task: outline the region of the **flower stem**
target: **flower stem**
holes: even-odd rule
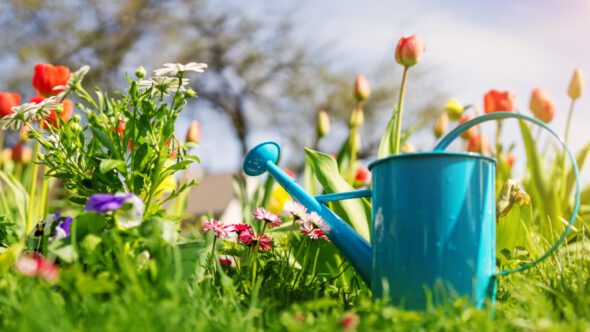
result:
[[[561,163],[562,167],[561,172],[562,172],[561,185],[561,196],[565,196],[567,193],[565,192],[567,188],[567,182],[566,159],[566,152],[564,151],[561,155]],[[570,127],[573,114],[575,103],[575,99],[572,99],[571,101],[567,119],[566,124],[564,138],[565,145],[568,145]]]
[[[31,176],[31,181],[29,189],[29,203],[27,217],[25,227],[25,237],[29,233],[31,224],[32,224],[35,205],[37,204],[35,197],[37,180],[39,169],[39,164],[37,160],[36,160],[40,151],[40,143],[36,142],[34,146],[32,160],[33,164],[33,168]]]
[[[214,236],[214,238],[211,251],[212,267],[212,268],[215,272],[216,261],[215,256],[215,249],[217,240],[217,236]]]
[[[409,67],[404,67],[404,71],[403,73],[400,91],[397,108],[397,112],[394,113],[395,119],[393,147],[393,155],[399,154],[401,147],[400,148],[401,140],[401,131],[404,99],[405,95],[406,85],[408,75]]]
[[[502,120],[500,120],[497,122],[496,141],[496,158],[499,158],[502,151],[502,148],[500,140],[503,124]],[[480,137],[480,141],[484,140],[482,139],[484,138]]]

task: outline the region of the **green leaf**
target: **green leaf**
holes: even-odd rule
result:
[[[575,176],[572,168],[569,172],[567,179],[566,186],[566,192],[565,190],[566,195],[563,199],[566,206],[569,200],[569,195],[572,191],[574,186]],[[590,144],[587,144],[583,149],[578,152],[576,159],[580,172],[585,162],[587,155],[590,151]],[[564,151],[564,157],[568,157],[567,156]]]
[[[114,169],[115,169],[119,170],[122,174],[126,172],[126,166],[125,162],[121,160],[109,159],[101,159],[99,169],[102,174],[105,174]]]
[[[61,241],[54,241],[48,248],[49,251],[58,257],[63,261],[67,263],[72,263],[76,260],[78,256],[72,244]]]
[[[353,191],[354,189],[340,174],[335,160],[329,155],[306,148],[305,151],[307,159],[310,162],[318,180],[323,187],[326,193],[331,193]],[[370,237],[371,206],[366,199],[354,199],[350,200],[338,201],[333,203],[334,209],[337,214],[346,221],[363,237],[369,241]]]
[[[394,117],[392,117],[389,122],[383,135],[380,142],[378,152],[378,158],[380,159],[385,158],[389,156],[393,153],[392,149],[394,137],[394,128],[395,124]]]
[[[94,135],[109,151],[115,155],[115,157],[119,158],[121,157],[118,150],[114,145],[110,138],[102,131],[94,127],[90,127]]]
[[[504,258],[502,252],[506,250],[510,252],[519,247],[527,250],[531,255],[535,256],[536,252],[536,247],[533,239],[532,226],[532,205],[528,202],[524,202],[520,203],[514,203],[507,215],[499,218],[497,224],[497,233],[496,250],[500,259]]]

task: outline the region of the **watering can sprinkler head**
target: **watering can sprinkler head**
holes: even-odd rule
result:
[[[267,163],[271,163],[276,165],[279,159],[280,155],[280,148],[278,144],[274,142],[266,142],[258,145],[248,152],[244,160],[243,165],[243,169],[245,173],[250,176],[259,176],[267,171]]]

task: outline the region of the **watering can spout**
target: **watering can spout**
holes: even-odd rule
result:
[[[310,211],[318,213],[328,225],[331,228],[327,235],[342,254],[355,268],[365,282],[369,285],[371,281],[372,259],[372,250],[371,245],[348,224],[322,203],[331,199],[320,200],[304,191],[302,187],[279,167],[276,164],[279,158],[280,150],[278,144],[271,142],[266,142],[258,145],[248,152],[244,160],[243,167],[244,172],[250,176],[258,176],[268,171],[271,176],[296,200],[303,205]],[[365,191],[359,191],[359,195],[349,195],[343,198],[349,198],[362,197],[368,193]],[[334,199],[342,199],[339,194],[335,194]]]

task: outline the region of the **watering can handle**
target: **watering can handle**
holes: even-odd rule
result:
[[[562,138],[551,129],[543,122],[534,118],[515,112],[496,112],[477,117],[460,125],[444,137],[435,147],[434,151],[443,151],[458,137],[464,132],[474,126],[487,121],[496,120],[500,120],[508,118],[513,118],[530,122],[535,124],[550,132],[561,144],[564,148],[572,165],[575,176],[575,204],[567,227],[552,247],[540,257],[524,265],[513,269],[503,270],[497,273],[499,275],[507,275],[515,272],[519,272],[534,266],[547,258],[556,251],[559,246],[566,238],[573,226],[579,211],[580,201],[580,195],[579,172],[577,163],[573,155]]]

